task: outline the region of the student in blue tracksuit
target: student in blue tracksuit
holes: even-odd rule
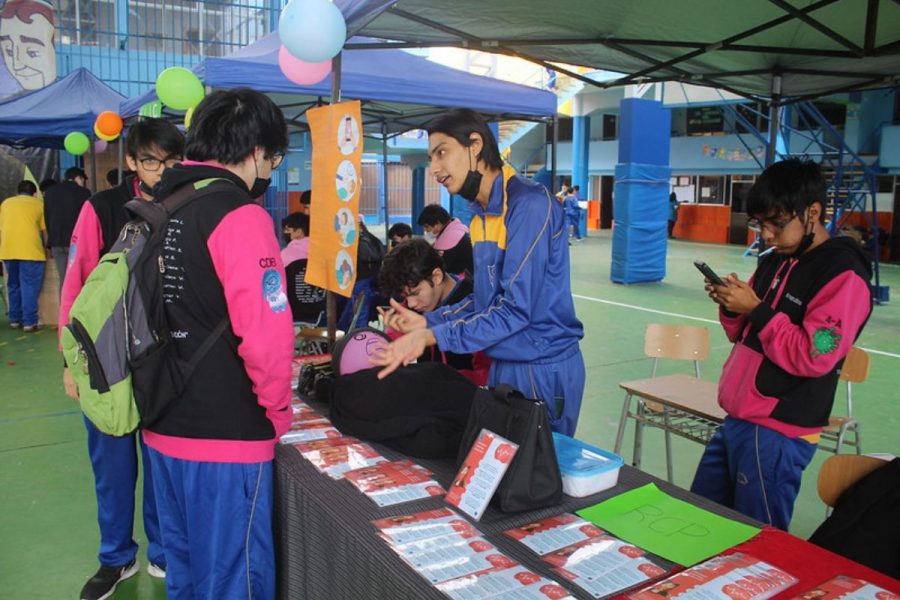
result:
[[[392,309],[385,312],[386,324],[406,334],[383,348],[375,362],[384,367],[378,376],[385,377],[401,365],[409,364],[433,344],[444,352],[465,353],[484,351],[492,360],[488,385],[510,384],[528,396],[546,401],[553,430],[571,435],[575,432],[585,383],[585,369],[578,341],[583,337],[583,326],[576,316],[570,286],[567,220],[563,208],[542,185],[516,175],[504,166],[494,136],[483,119],[472,110],[456,109],[437,118],[428,125],[431,172],[451,194],[458,194],[469,200],[474,214],[470,226],[474,264],[474,293],[457,304],[420,315],[392,301]]]

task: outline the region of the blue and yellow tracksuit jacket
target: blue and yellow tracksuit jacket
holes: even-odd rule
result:
[[[466,354],[483,349],[494,361],[526,362],[546,361],[561,357],[583,337],[583,326],[576,317],[570,286],[567,223],[563,208],[540,184],[505,171],[496,178],[486,210],[476,202],[472,203],[473,216],[470,226],[474,264],[474,292],[460,303],[425,314],[440,350]]]

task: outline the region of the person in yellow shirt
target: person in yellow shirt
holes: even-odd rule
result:
[[[9,298],[9,323],[12,328],[22,328],[27,332],[38,331],[38,298],[44,274],[47,236],[42,201],[36,197],[37,187],[32,181],[21,181],[17,187],[17,195],[6,199],[0,206],[0,258],[3,262],[6,273]]]

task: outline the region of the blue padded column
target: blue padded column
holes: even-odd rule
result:
[[[580,196],[583,201],[589,199],[589,155],[590,133],[590,117],[584,116],[574,116],[572,121],[573,129],[572,152],[572,185],[578,185],[580,190]],[[579,223],[581,237],[586,236],[586,216],[587,210],[581,212],[582,218]]]
[[[666,265],[669,182],[671,171],[669,164],[670,136],[670,113],[660,102],[629,97],[621,102],[619,129],[619,156],[615,171],[614,227],[611,266],[611,280],[617,283],[659,282],[665,277]]]

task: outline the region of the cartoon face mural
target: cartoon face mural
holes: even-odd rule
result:
[[[27,92],[40,89],[56,80],[56,55],[53,43],[55,30],[54,10],[51,4],[43,0],[7,0],[0,11],[0,47],[7,70]]]

